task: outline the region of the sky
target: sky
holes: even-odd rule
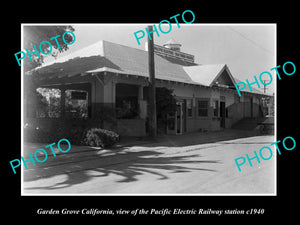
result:
[[[154,44],[162,45],[172,38],[181,44],[181,51],[195,56],[195,62],[199,64],[227,64],[233,76],[245,82],[247,78],[252,83],[255,75],[259,80],[259,75],[264,71],[269,71],[275,77],[275,72],[269,70],[276,66],[276,25],[272,24],[199,24],[195,23],[189,24],[180,24],[180,28],[174,23],[170,32],[166,34],[159,32],[159,37],[154,32]],[[75,29],[74,33],[76,37],[76,41],[71,45],[69,45],[69,50],[59,56],[63,56],[94,43],[100,40],[104,40],[144,50],[147,38],[140,39],[141,44],[139,46],[133,33],[141,30],[145,31],[146,26],[154,24],[71,24]],[[267,93],[273,94],[275,85],[276,78],[273,82],[267,86]],[[165,32],[169,29],[168,25],[161,27]],[[269,80],[268,75],[263,75],[262,80]],[[258,88],[254,84],[253,88]]]

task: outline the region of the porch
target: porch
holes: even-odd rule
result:
[[[93,75],[70,77],[67,79],[63,78],[55,79],[34,79],[26,77],[24,99],[24,125],[47,131],[55,130],[60,127],[60,130],[72,128],[77,129],[77,128],[98,127],[114,131],[121,135],[132,136],[146,136],[145,122],[146,114],[146,102],[142,99],[143,91],[140,85],[134,84],[118,83],[117,76],[113,78],[107,76],[103,73],[98,73]],[[108,76],[114,76],[112,73]]]

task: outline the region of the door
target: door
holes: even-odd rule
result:
[[[183,132],[184,123],[183,122],[183,114],[184,116],[183,109],[183,102],[177,102],[176,105],[176,110],[174,113],[168,114],[167,118],[168,118],[167,130],[167,134],[182,134]]]
[[[220,127],[225,128],[225,124],[226,112],[225,102],[221,101],[220,104]]]
[[[177,102],[176,105],[176,114],[175,112],[176,116],[176,134],[182,134],[183,128],[183,112],[182,107],[183,109],[182,102]]]
[[[172,113],[171,113],[167,115],[167,134],[175,134],[176,132],[176,112]]]
[[[187,132],[187,101],[186,98],[183,102],[182,107],[183,116],[182,114],[183,121],[182,121],[183,123],[183,131],[184,133]]]
[[[250,117],[253,118],[253,97],[250,97]]]

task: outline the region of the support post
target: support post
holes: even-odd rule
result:
[[[61,88],[60,86],[61,95],[60,104],[61,108],[60,106],[61,112],[61,119],[64,120],[65,118],[65,92],[66,88],[67,87],[63,86]]]
[[[155,73],[154,54],[153,35],[154,34],[150,31],[153,31],[153,27],[148,25],[148,29],[151,37],[150,39],[148,35],[148,62],[149,82],[149,133],[150,137],[156,137],[157,131],[157,125],[156,111],[156,107],[155,80]]]

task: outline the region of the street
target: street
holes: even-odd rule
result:
[[[199,141],[203,135],[197,134],[169,137],[161,141],[150,143],[136,144],[132,146],[123,147],[110,150],[105,150],[84,146],[75,146],[67,153],[57,153],[56,157],[49,156],[47,161],[34,166],[28,162],[28,169],[23,169],[23,195],[48,194],[77,194],[81,195],[88,194],[153,194],[196,194],[205,195],[226,194],[230,195],[235,194],[253,194],[276,195],[276,172],[275,167],[276,155],[273,147],[273,157],[269,160],[262,160],[259,164],[256,159],[252,160],[253,168],[246,162],[241,168],[241,172],[239,172],[234,160],[248,153],[250,158],[254,156],[253,151],[257,151],[264,146],[268,146],[275,141],[272,135],[232,138],[233,133],[215,142],[203,141],[204,143]],[[37,149],[45,144],[39,144],[25,143],[24,150]],[[206,134],[207,139],[212,134]]]

